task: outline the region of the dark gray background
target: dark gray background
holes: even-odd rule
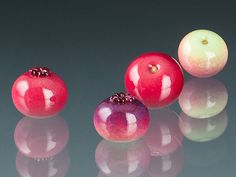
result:
[[[141,53],[149,51],[160,51],[170,54],[177,59],[177,49],[180,39],[187,33],[195,29],[204,28],[213,30],[222,36],[228,44],[229,52],[229,59],[226,67],[216,78],[223,82],[228,89],[229,97],[227,108],[229,120],[228,128],[222,136],[213,142],[199,144],[184,140],[184,152],[194,154],[209,151],[216,146],[220,147],[226,144],[227,151],[221,159],[215,163],[207,166],[192,165],[186,161],[180,176],[203,177],[234,177],[236,173],[235,151],[236,147],[235,89],[236,49],[235,51],[236,18],[235,5],[222,0],[220,4],[216,1],[202,2],[198,1],[186,2],[176,1],[168,3],[156,0],[151,1],[116,1],[86,0],[62,1],[58,0],[42,1],[10,1],[0,1],[0,62],[0,114],[1,118],[0,131],[0,176],[17,176],[15,165],[16,149],[13,138],[13,134],[16,124],[23,117],[14,107],[11,100],[11,87],[14,80],[22,73],[34,66],[47,66],[60,75],[68,85],[69,93],[69,102],[61,114],[66,121],[70,129],[70,140],[68,144],[71,160],[71,164],[67,175],[72,177],[79,176],[97,176],[98,172],[94,158],[95,146],[102,140],[95,131],[93,125],[93,112],[97,104],[103,99],[115,92],[124,90],[123,77],[128,64]],[[171,107],[175,111],[180,112],[178,104],[174,103]],[[186,78],[190,77],[185,73]]]

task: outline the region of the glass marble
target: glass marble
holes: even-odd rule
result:
[[[144,142],[140,140],[132,142],[126,143],[119,143],[109,142],[105,140],[102,140],[98,145],[96,149],[95,158],[97,165],[100,170],[100,176],[105,175],[103,176],[112,177],[138,177],[142,175],[147,169],[149,165],[150,158],[150,154],[148,148]]]
[[[228,99],[228,93],[226,88],[224,84],[218,80],[210,78],[205,79],[193,78],[191,80],[187,81],[179,97],[179,104],[181,108],[184,113],[191,117],[202,119],[211,117],[216,115],[220,113],[226,107]]]
[[[173,111],[168,108],[164,109],[156,110],[151,110],[151,117],[150,126],[147,133],[145,134],[144,139],[145,142],[149,148],[152,156],[162,156],[167,155],[175,151],[180,147],[182,146],[183,136],[183,135],[180,130],[178,124],[178,115]]]
[[[133,141],[143,136],[146,132],[149,126],[150,118],[148,109],[139,101],[135,98],[125,93],[121,92],[110,97],[101,102],[97,107],[94,114],[94,124],[95,128],[99,134],[105,139],[110,141],[123,142]]]
[[[193,118],[188,116],[182,112],[180,115],[179,124],[181,132],[183,133],[186,138],[192,141],[199,142],[204,142],[211,141],[219,137],[223,134],[227,127],[228,123],[228,118],[227,113],[225,110],[220,113],[219,114],[209,118],[205,119],[199,119]]]
[[[182,39],[179,45],[178,52],[179,61],[184,69],[190,74],[194,76],[203,78],[208,77],[214,76],[222,70],[226,64],[228,59],[228,50],[227,46],[225,42],[219,35],[214,32],[209,30],[202,29],[200,30],[196,30],[189,33]]]
[[[15,129],[14,136],[14,138],[16,146],[21,153],[28,157],[32,158],[41,159],[48,158],[54,156],[59,153],[66,147],[69,137],[69,132],[68,127],[66,123],[63,119],[59,117],[55,117],[48,119],[34,119],[26,117],[19,121]]]

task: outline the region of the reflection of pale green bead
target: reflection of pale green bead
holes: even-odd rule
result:
[[[187,139],[198,142],[205,142],[213,140],[217,138],[224,133],[225,130],[227,126],[228,119],[226,111],[224,111],[219,114],[213,117],[205,119],[198,119],[190,117],[183,113],[183,112],[180,114],[179,125],[182,132]]]
[[[227,103],[228,99],[228,95],[227,90],[223,83],[215,79],[210,78],[204,79],[203,79],[194,78],[186,82],[180,96],[179,97],[179,104],[181,108],[184,113],[191,117],[202,119],[204,118],[208,118],[216,115],[220,113],[225,107]]]

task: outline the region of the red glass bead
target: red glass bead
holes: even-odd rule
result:
[[[13,102],[16,108],[23,114],[30,117],[41,118],[49,117],[54,115],[61,111],[65,105],[67,100],[68,94],[66,86],[63,80],[58,76],[45,67],[37,67],[31,69],[27,72],[18,77],[14,83],[12,89],[12,96]]]
[[[150,121],[148,109],[139,101],[133,97],[125,93],[118,93],[108,98],[103,101],[98,105],[94,114],[94,125],[98,133],[104,138],[110,141],[116,141],[123,142],[136,140],[145,134],[149,126],[149,119]]]
[[[143,54],[134,60],[129,66],[126,72],[125,77],[125,85],[128,93],[134,96],[144,103],[147,107],[162,107],[168,105],[174,101],[179,95],[182,89],[184,81],[183,73],[181,68],[175,59],[168,55],[163,53],[153,52]]]

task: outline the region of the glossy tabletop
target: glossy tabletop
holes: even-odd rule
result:
[[[236,96],[235,92],[236,86],[235,76],[236,72],[236,45],[235,41],[236,21],[235,5],[207,1],[192,3],[152,1],[60,1],[10,1],[0,2],[0,94],[0,176],[25,177],[190,177],[235,177],[236,171]],[[179,98],[170,106],[157,110],[151,110],[151,123],[148,131],[142,139],[129,143],[113,143],[103,140],[97,133],[93,124],[93,116],[96,106],[107,97],[117,92],[125,91],[124,78],[127,67],[136,57],[145,52],[154,51],[167,53],[177,59],[178,44],[184,35],[191,31],[200,28],[213,30],[222,36],[228,45],[229,55],[228,62],[223,70],[213,78],[203,79],[195,78],[184,72],[185,81],[184,88]],[[14,80],[20,75],[29,69],[36,66],[46,66],[59,75],[65,82],[68,88],[68,101],[62,112],[57,116],[51,119],[35,120],[25,117],[14,107],[11,97],[11,90]]]

